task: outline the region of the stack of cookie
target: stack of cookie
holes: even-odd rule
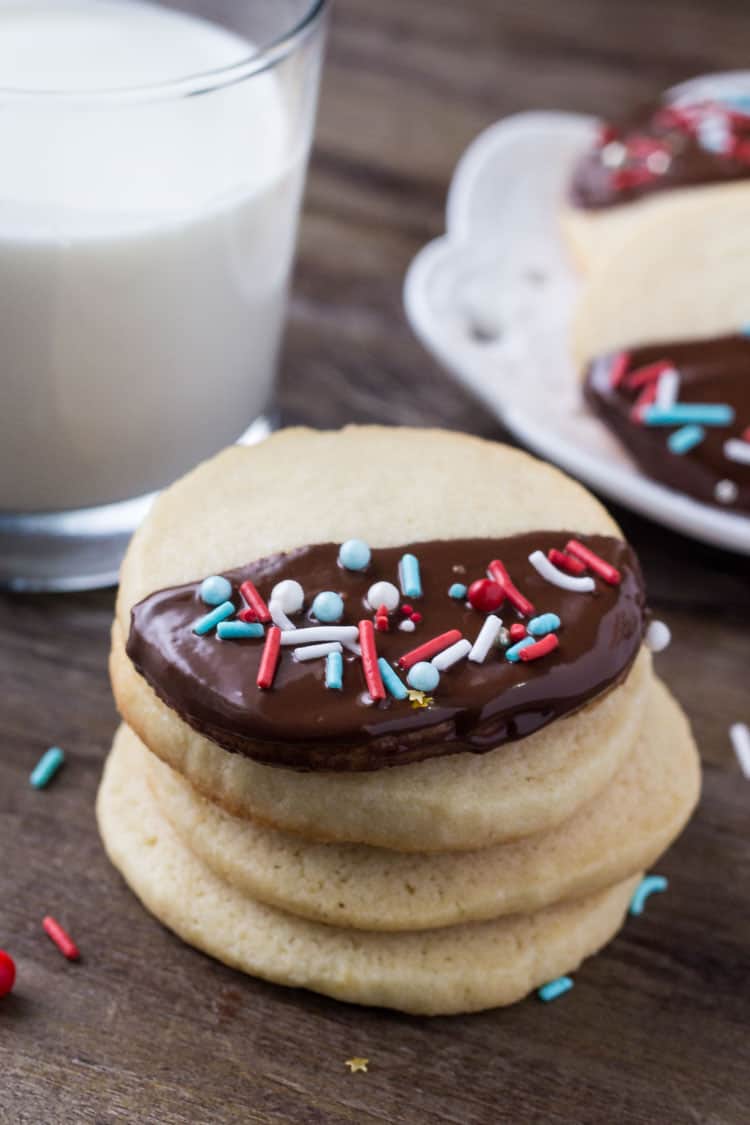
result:
[[[698,760],[685,717],[652,672],[642,578],[637,561],[612,520],[586,491],[546,465],[512,449],[453,434],[372,427],[329,433],[286,430],[258,447],[229,449],[167,490],[135,537],[124,565],[112,643],[111,676],[123,723],[115,739],[98,798],[98,820],[108,854],[145,905],[184,940],[248,973],[351,1001],[428,1014],[470,1011],[512,1002],[573,968],[615,935],[642,873],[680,832],[698,798]]]

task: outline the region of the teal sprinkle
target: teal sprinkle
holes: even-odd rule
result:
[[[654,893],[664,892],[668,887],[668,881],[666,877],[658,875],[647,875],[641,882],[637,888],[632,898],[629,909],[629,913],[634,916],[639,916],[643,913],[645,902],[650,895]]]
[[[514,645],[506,650],[505,655],[507,660],[514,663],[520,661],[520,653],[523,648],[535,643],[535,639],[530,636],[526,636]]]
[[[683,426],[670,434],[667,440],[667,445],[671,452],[682,455],[701,443],[705,437],[705,430],[702,425],[693,424]]]
[[[643,420],[648,426],[678,426],[684,423],[694,423],[711,426],[722,426],[729,425],[734,421],[735,413],[731,405],[720,403],[678,403],[665,409],[657,406],[650,406],[644,411]]]
[[[231,601],[226,601],[204,616],[196,621],[192,627],[192,631],[196,634],[200,636],[204,635],[212,630],[222,621],[234,614],[235,608]]]
[[[538,616],[533,618],[528,622],[527,629],[528,633],[535,637],[543,637],[549,633],[559,630],[561,626],[561,621],[558,615],[550,612]]]
[[[747,322],[740,326],[740,334],[744,336],[750,336],[750,322]]]
[[[45,752],[34,768],[29,778],[31,786],[36,789],[45,788],[55,775],[64,762],[65,758],[64,753],[59,747],[52,747]]]
[[[407,698],[408,692],[406,688],[394,670],[382,656],[378,660],[378,665],[385,688],[392,697],[398,700],[403,700]]]
[[[403,555],[399,567],[399,572],[402,591],[405,597],[414,598],[422,598],[422,588],[419,561],[415,555],[408,553]]]
[[[329,689],[341,691],[343,688],[343,661],[342,654],[338,652],[329,652],[326,659],[325,686]]]
[[[572,989],[574,985],[573,981],[570,977],[562,976],[547,983],[538,989],[538,995],[541,1000],[546,1003],[554,1000]]]
[[[264,636],[264,628],[262,624],[256,622],[230,621],[224,620],[218,623],[217,632],[218,637],[223,640],[233,639],[260,638]]]
[[[464,600],[467,594],[467,589],[466,585],[459,583],[455,583],[450,586],[448,593],[449,597],[458,600]]]

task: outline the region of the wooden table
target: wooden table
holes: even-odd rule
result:
[[[105,670],[113,591],[58,597],[17,597],[0,600],[3,736],[0,767],[0,943],[15,955],[20,973],[15,993],[0,1003],[0,1122],[10,1125],[124,1121],[141,1123],[315,1122],[596,1123],[737,1123],[750,1121],[748,995],[750,940],[750,789],[731,753],[726,730],[732,720],[750,720],[748,681],[750,610],[747,561],[704,548],[617,510],[644,563],[653,607],[673,628],[675,640],[657,666],[691,716],[706,765],[701,808],[684,836],[658,867],[673,883],[605,952],[578,972],[574,992],[546,1007],[533,998],[509,1010],[430,1021],[356,1008],[244,978],[182,945],[145,913],[104,858],[94,824],[92,802],[116,720]],[[442,229],[446,186],[456,159],[478,130],[510,111],[544,106],[607,112],[702,70],[747,65],[747,6],[728,0],[631,0],[627,5],[610,0],[340,0],[333,25],[284,363],[282,402],[285,419],[333,427],[346,420],[439,424],[503,438],[499,425],[431,363],[409,333],[401,307],[402,273],[417,249]],[[54,742],[67,748],[68,764],[47,792],[31,791],[26,776],[42,750]],[[39,929],[46,911],[65,921],[83,948],[81,964],[65,963]],[[370,1058],[369,1073],[349,1074],[343,1062],[355,1054]]]

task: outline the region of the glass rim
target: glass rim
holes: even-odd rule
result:
[[[331,0],[309,0],[306,10],[293,25],[244,58],[221,67],[196,72],[159,82],[121,87],[83,89],[30,89],[19,86],[3,86],[0,82],[0,100],[54,100],[72,102],[126,102],[153,101],[201,95],[236,84],[256,74],[271,68],[290,55],[317,29]],[[207,17],[207,21],[219,26],[216,22]]]

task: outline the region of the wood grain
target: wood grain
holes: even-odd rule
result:
[[[103,857],[94,824],[92,802],[115,720],[105,667],[113,592],[0,600],[3,739],[0,758],[0,942],[18,961],[16,992],[0,1002],[0,1122],[10,1125],[90,1122],[201,1123],[543,1123],[740,1123],[750,1120],[747,1074],[750,847],[750,782],[742,778],[727,741],[729,721],[750,718],[748,687],[750,600],[747,562],[678,537],[625,512],[615,511],[644,562],[653,607],[673,628],[675,640],[657,666],[692,718],[706,767],[704,797],[689,830],[658,867],[671,878],[671,892],[650,901],[645,917],[632,920],[606,953],[584,966],[570,995],[547,1007],[532,999],[507,1011],[428,1021],[363,1009],[245,979],[182,945],[144,912]],[[408,331],[401,307],[402,274],[417,249],[442,229],[445,194],[453,164],[475,134],[498,117],[523,108],[554,107],[606,112],[699,71],[747,64],[748,9],[738,0],[630,0],[525,0],[341,0],[335,12],[283,365],[281,403],[284,419],[331,427],[348,420],[444,425],[502,438],[498,424],[429,360]],[[41,751],[53,742],[65,746],[69,761],[47,792],[33,792],[26,777]],[[66,964],[39,929],[46,911],[68,926],[83,950],[81,964]],[[370,1058],[370,1073],[349,1075],[343,1062],[354,1054]]]

